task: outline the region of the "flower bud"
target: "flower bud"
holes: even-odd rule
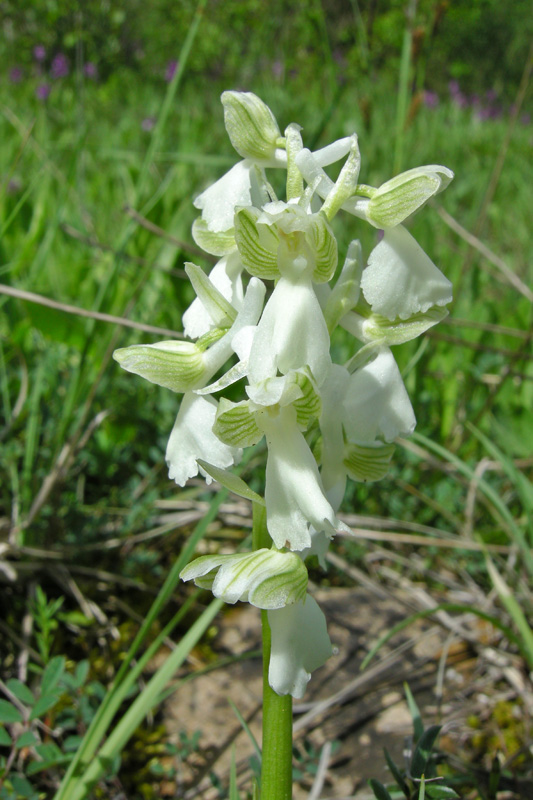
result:
[[[242,157],[257,161],[268,161],[274,157],[277,140],[282,136],[275,118],[268,106],[253,93],[227,91],[222,94],[221,98],[224,108],[224,119],[227,132],[234,148]]]
[[[381,228],[393,227],[401,223],[422,206],[433,196],[446,188],[454,176],[452,171],[443,166],[435,165],[429,165],[416,168],[406,171],[386,182],[374,192],[367,206],[366,214],[368,221],[376,227]]]
[[[215,596],[227,603],[233,604],[240,600],[248,602],[257,607],[270,610],[279,609],[305,599],[308,580],[307,570],[301,558],[295,553],[264,549],[230,555],[209,555],[198,558],[182,570],[179,577],[185,581],[193,580],[197,586],[211,590]]]
[[[195,343],[169,340],[152,345],[136,345],[116,350],[113,354],[113,358],[126,370],[145,378],[153,383],[170,389],[176,392],[184,392],[196,386],[204,374],[205,369],[203,353]]]

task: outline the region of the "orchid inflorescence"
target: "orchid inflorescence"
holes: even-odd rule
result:
[[[337,517],[348,477],[356,481],[377,481],[387,473],[396,437],[412,433],[416,417],[390,347],[417,337],[448,315],[444,306],[452,300],[452,286],[401,223],[450,183],[454,173],[437,164],[408,170],[376,188],[359,183],[360,155],[355,133],[313,152],[303,146],[300,126],[291,123],[282,136],[272,111],[253,93],[223,92],[225,128],[241,160],[193,201],[202,214],[193,225],[193,238],[202,249],[220,258],[208,275],[194,263],[185,266],[197,296],[183,316],[184,332],[190,341],[165,341],[152,345],[136,345],[115,351],[114,358],[127,370],[184,395],[165,453],[170,477],[181,486],[199,473],[266,507],[266,522],[273,546],[243,553],[207,555],[197,558],[180,573],[183,580],[191,580],[231,604],[241,599],[267,611],[272,637],[268,683],[278,693],[302,697],[312,670],[323,664],[332,652],[324,615],[307,591],[308,577],[304,559],[314,554],[324,567],[327,547],[338,529],[349,530]],[[338,245],[330,223],[341,209],[384,232],[365,265],[359,240],[349,243],[342,268],[338,269]],[[264,499],[228,469],[240,460],[244,448],[257,444],[264,435],[268,447]],[[329,338],[339,325],[354,339],[354,355],[343,365],[332,362]],[[267,169],[286,169],[286,200],[279,200],[267,176]],[[238,381],[245,388],[240,402],[229,401],[220,393]],[[345,159],[335,183],[323,168]]]

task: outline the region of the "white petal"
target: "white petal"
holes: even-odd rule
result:
[[[327,570],[327,566],[325,557],[330,545],[331,539],[322,531],[317,533],[312,526],[310,528],[311,546],[303,550],[299,554],[304,561],[310,556],[316,555],[320,566],[323,570]]]
[[[350,375],[344,367],[332,363],[327,379],[324,383],[321,394],[322,404],[322,413],[320,419],[320,427],[322,435],[321,472],[321,477],[325,492],[334,509],[338,510],[343,499],[346,482],[346,470],[343,463],[344,443],[341,409],[350,381]]]
[[[257,383],[276,375],[278,369],[282,374],[308,365],[318,386],[329,365],[329,336],[324,317],[310,281],[292,282],[282,277],[279,281],[264,310],[255,335],[249,358],[249,375],[250,383]]]
[[[200,472],[196,459],[201,458],[218,467],[225,468],[231,466],[239,460],[242,454],[241,450],[229,447],[221,442],[212,431],[217,408],[217,404],[215,400],[190,393],[186,393],[183,398],[178,415],[171,433],[166,450],[166,461],[169,468],[169,477],[182,487],[188,480]],[[211,478],[206,475],[207,484],[211,482]]]
[[[255,170],[255,165],[250,161],[246,159],[236,164],[218,180],[197,197],[194,202],[195,207],[202,210],[202,216],[211,231],[225,231],[233,227],[235,206],[248,206],[252,204],[251,195],[251,170]]]
[[[408,435],[413,432],[416,422],[413,410],[399,371],[391,351],[384,348],[374,360],[358,370],[351,376],[348,390],[344,399],[342,415],[345,429],[349,440],[359,444],[372,444],[380,436],[387,442],[392,442],[398,435]]]
[[[328,145],[312,153],[313,156],[317,164],[322,167],[329,165],[339,160],[348,154],[350,150],[353,140],[351,135],[335,141]]]
[[[302,434],[297,426],[295,409],[290,406],[281,409],[275,418],[267,411],[255,414],[257,423],[265,432],[268,446],[265,493],[268,531],[277,547],[300,551],[311,546],[310,524],[318,531],[324,531],[330,538],[334,536],[336,528],[341,526],[323,492],[316,462]]]
[[[383,239],[374,249],[370,255],[368,265],[362,274],[361,287],[365,298],[374,312],[393,320],[397,318],[405,319],[419,312],[425,312],[432,306],[441,306],[450,303],[452,299],[452,285],[403,226],[399,226],[386,230]]]
[[[332,647],[327,631],[325,616],[314,599],[308,595],[303,603],[298,603],[273,611],[268,611],[268,620],[271,628],[272,638],[269,668],[269,685],[280,695],[290,694],[297,699],[304,695],[312,671],[323,665],[332,653]]]

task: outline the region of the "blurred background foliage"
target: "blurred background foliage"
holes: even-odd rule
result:
[[[530,5],[526,0],[425,0],[408,3],[403,0],[334,0],[323,5],[319,2],[293,3],[280,0],[264,3],[259,0],[210,0],[202,24],[203,32],[195,44],[188,73],[232,84],[268,68],[305,80],[318,78],[324,68],[345,80],[357,80],[362,73],[380,77],[383,69],[395,75],[399,63],[406,13],[411,5],[415,16],[413,53],[418,67],[417,81],[431,89],[443,90],[450,78],[461,79],[469,92],[506,88],[510,97],[518,85],[531,34]],[[175,58],[196,6],[192,0],[153,0],[149,5],[139,0],[88,0],[78,3],[67,0],[37,0],[23,4],[10,0],[0,3],[3,23],[3,57],[30,69],[34,46],[43,46],[48,54],[43,60],[45,67],[57,52],[63,52],[74,65],[80,57],[96,66],[103,80],[124,67],[146,82],[164,74],[163,65]]]

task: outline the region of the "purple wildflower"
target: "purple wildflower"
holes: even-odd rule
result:
[[[85,76],[90,79],[95,80],[97,77],[97,69],[96,65],[92,62],[88,62],[84,64],[83,72]]]
[[[10,70],[9,75],[9,80],[13,83],[19,83],[23,80],[24,74],[22,68],[17,65]]]
[[[278,79],[281,78],[284,72],[284,63],[279,59],[277,59],[272,63],[271,68],[273,76]]]
[[[486,91],[486,99],[491,103],[492,103],[498,99],[498,94],[497,90],[492,88]]]
[[[168,82],[172,81],[177,69],[178,65],[178,61],[174,59],[170,61],[167,65],[165,75],[165,80]]]
[[[44,45],[36,45],[33,49],[33,55],[34,59],[38,62],[43,62],[46,57],[46,50]]]
[[[439,97],[437,93],[432,91],[425,90],[423,96],[423,100],[424,104],[427,108],[434,109],[439,106]]]
[[[52,60],[51,68],[50,72],[53,79],[57,79],[66,77],[69,73],[69,62],[66,56],[62,53],[58,53]]]
[[[154,127],[157,120],[153,117],[147,117],[142,120],[141,125],[142,130],[147,132],[151,131]]]
[[[468,107],[468,99],[465,94],[461,90],[458,81],[454,80],[449,82],[449,90],[452,101],[458,107],[463,109]]]
[[[51,88],[49,84],[40,84],[35,91],[36,97],[43,102],[47,100],[51,92]]]
[[[526,112],[522,114],[520,118],[521,124],[525,125],[529,125],[531,122],[531,114],[527,112]]]

